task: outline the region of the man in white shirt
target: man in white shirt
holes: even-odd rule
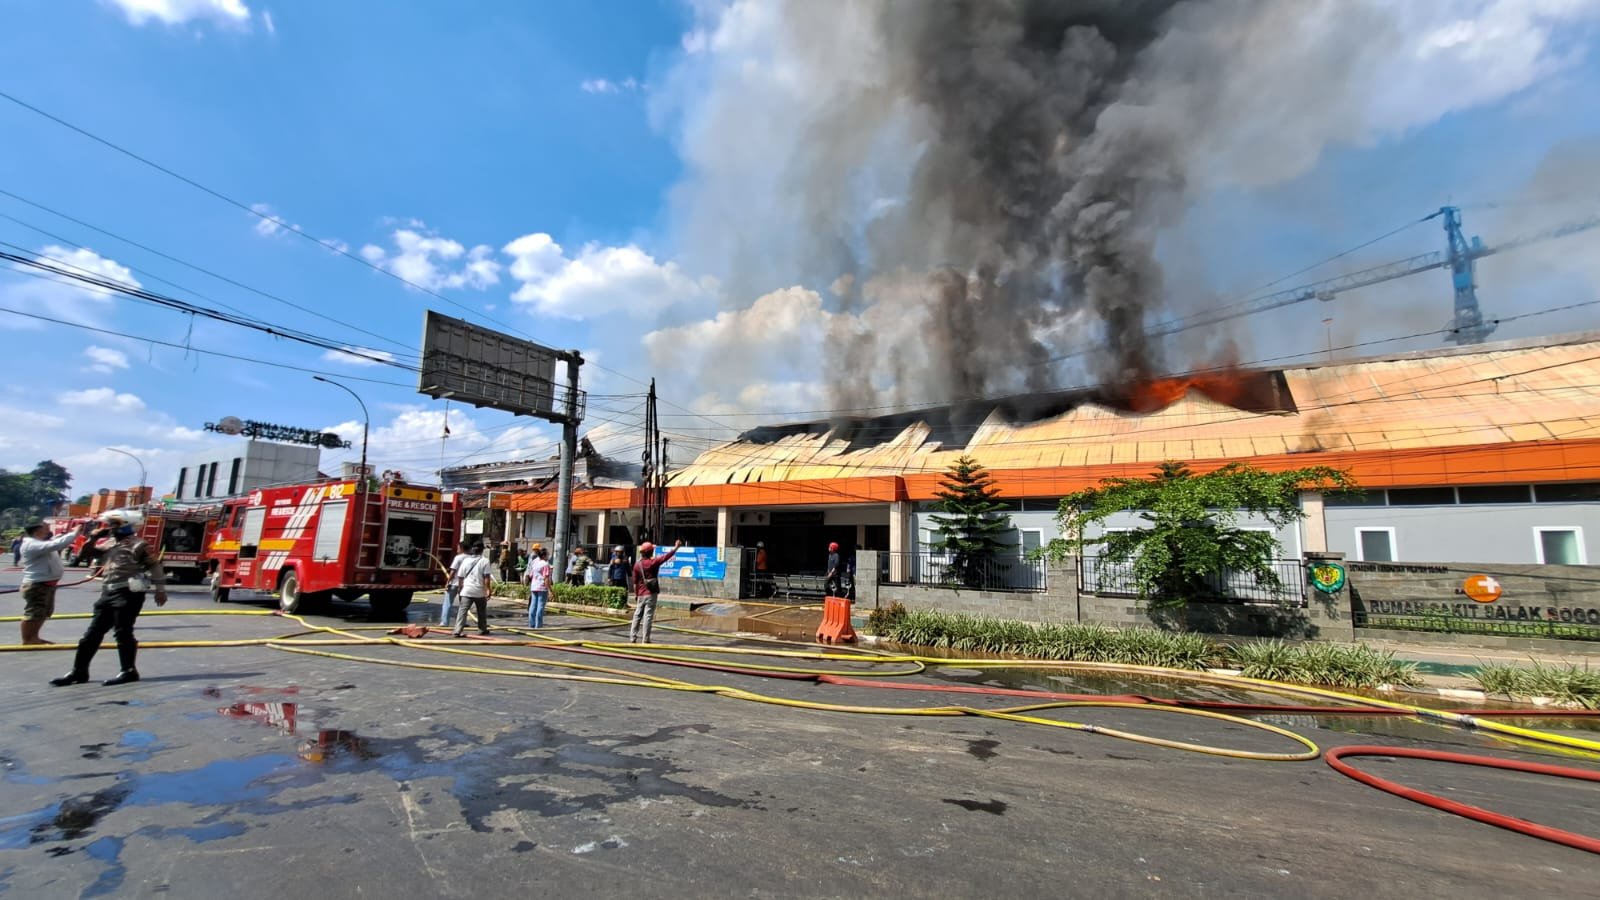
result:
[[[42,521],[35,520],[27,524],[19,553],[24,570],[21,589],[24,601],[24,609],[21,624],[21,638],[24,645],[51,644],[40,637],[42,626],[53,615],[57,585],[64,572],[64,565],[59,551],[70,545],[79,534],[87,531],[88,522],[76,530],[51,538],[48,526]]]
[[[491,563],[482,556],[483,544],[475,543],[469,548],[469,554],[462,563],[457,575],[460,585],[457,597],[458,606],[453,636],[462,637],[470,608],[475,610],[480,634],[488,635],[487,614],[487,600],[494,582]]]

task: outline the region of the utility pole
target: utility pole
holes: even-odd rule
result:
[[[659,543],[664,540],[665,492],[666,468],[665,443],[661,435],[657,415],[657,398],[655,382],[652,378],[647,397],[645,415],[645,448],[642,454],[642,476],[643,494],[642,525],[638,540]]]
[[[562,439],[560,449],[555,545],[556,558],[552,560],[557,572],[563,572],[572,550],[570,531],[572,496],[572,475],[577,446],[577,430],[582,417],[578,405],[579,370],[583,362],[579,351],[571,351],[558,356],[568,364],[566,407],[562,420]]]

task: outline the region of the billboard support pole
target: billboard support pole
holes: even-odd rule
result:
[[[579,422],[578,399],[579,370],[583,361],[580,352],[573,351],[560,357],[566,361],[568,378],[565,415],[562,420],[562,439],[560,449],[555,543],[556,559],[552,561],[558,573],[564,572],[573,550],[571,536],[572,478],[577,445],[577,434]]]

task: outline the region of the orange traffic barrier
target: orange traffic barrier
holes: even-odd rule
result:
[[[835,643],[854,642],[856,638],[851,622],[851,613],[852,601],[847,598],[829,596],[825,598],[823,619],[816,634],[816,640],[820,643]]]

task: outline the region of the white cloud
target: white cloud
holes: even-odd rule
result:
[[[57,275],[30,268],[12,267],[13,276],[0,276],[0,304],[21,311],[79,323],[89,323],[92,319],[102,324],[113,295],[111,291],[72,280],[65,275]],[[77,248],[71,250],[52,245],[41,249],[35,258],[49,263],[62,272],[80,276],[92,276],[136,288],[141,286],[128,268],[89,249]],[[0,327],[27,329],[42,327],[37,321],[18,316],[8,316],[0,320]]]
[[[120,393],[109,387],[102,387],[61,393],[57,397],[58,402],[66,406],[92,408],[99,411],[118,414],[138,412],[144,410],[146,405],[142,399],[132,393]]]
[[[484,289],[499,282],[502,264],[492,258],[493,248],[488,245],[478,245],[468,248],[458,242],[426,231],[418,222],[416,227],[401,227],[392,233],[394,252],[373,244],[364,245],[359,252],[363,258],[418,286],[431,290],[454,288]]]
[[[273,237],[283,233],[288,230],[301,231],[301,226],[286,221],[277,214],[271,205],[264,203],[254,203],[250,208],[257,216],[253,227],[257,234],[267,237]]]
[[[580,89],[586,93],[603,94],[614,94],[645,89],[646,85],[631,76],[618,81],[603,78],[585,79],[580,84]]]
[[[418,481],[432,482],[440,465],[441,451],[445,466],[468,465],[502,459],[524,459],[553,453],[560,434],[556,426],[545,424],[522,424],[508,416],[503,424],[484,427],[486,417],[498,420],[501,416],[452,405],[447,416],[451,433],[448,439],[442,439],[446,416],[443,405],[400,405],[387,423],[375,423],[368,437],[368,458],[375,470],[395,469]],[[324,472],[336,468],[340,459],[358,460],[361,450],[362,422],[353,419],[324,428],[351,442],[352,448],[323,456]]]
[[[326,350],[320,358],[324,361],[359,366],[377,366],[394,360],[394,354],[388,351],[352,346],[347,346],[340,350]]]
[[[242,0],[107,0],[123,11],[131,23],[137,26],[152,21],[158,21],[167,25],[181,24],[196,19],[209,19],[224,24],[248,26],[251,11]],[[269,15],[266,20],[270,30],[271,24]]]
[[[105,280],[114,281],[135,288],[141,287],[141,283],[134,277],[128,268],[87,248],[77,248],[70,250],[50,244],[41,250],[37,258],[58,263],[57,268],[81,275],[93,275]],[[73,289],[87,296],[98,298],[110,297],[111,293],[103,288],[73,283]]]
[[[265,28],[270,35],[276,35],[276,28],[274,19],[270,11],[263,11],[261,15],[262,21]]]
[[[109,374],[118,369],[127,369],[129,365],[127,355],[121,351],[109,348],[92,345],[84,349],[84,355],[90,359],[92,363],[88,370],[95,372]]]
[[[672,305],[713,298],[717,291],[716,279],[689,277],[674,261],[660,262],[636,245],[608,246],[590,242],[571,258],[547,233],[535,233],[516,238],[501,249],[513,259],[508,271],[521,285],[511,298],[518,302],[531,304],[535,313],[571,318],[590,318],[647,305],[658,312]]]

